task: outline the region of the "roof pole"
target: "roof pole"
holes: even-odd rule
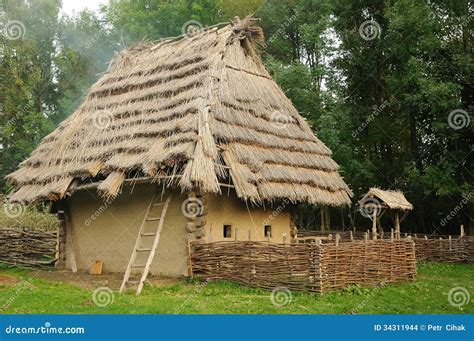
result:
[[[377,229],[376,224],[377,226],[377,208],[376,210],[374,206],[373,212],[372,223],[372,239],[375,240],[377,239]]]
[[[397,209],[395,212],[395,233],[396,239],[400,239],[400,225],[399,212]]]

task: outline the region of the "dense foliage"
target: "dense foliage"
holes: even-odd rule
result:
[[[260,17],[267,41],[261,48],[264,60],[271,73],[318,135],[332,150],[346,180],[358,199],[371,186],[403,190],[416,209],[406,219],[412,231],[458,233],[459,223],[468,227],[472,219],[473,177],[472,154],[473,126],[470,121],[473,107],[474,60],[473,55],[473,3],[467,0],[246,0],[242,1],[222,0],[112,0],[97,13],[85,11],[68,16],[61,12],[61,0],[0,0],[3,9],[0,16],[3,31],[0,37],[0,139],[0,185],[5,193],[9,188],[2,178],[17,167],[47,133],[76,109],[88,88],[106,68],[113,53],[141,40],[181,35],[185,24],[191,20],[206,26],[251,14]],[[330,209],[332,225],[346,228],[352,224],[362,226],[371,223],[353,209]],[[299,225],[314,226],[319,224],[319,208],[300,207]],[[19,39],[15,39],[14,19],[21,22]],[[440,222],[453,211],[456,217],[444,225]]]

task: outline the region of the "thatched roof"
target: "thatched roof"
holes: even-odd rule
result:
[[[178,186],[185,190],[197,188],[204,192],[220,193],[222,181],[233,185],[239,198],[256,202],[287,198],[293,201],[330,205],[350,204],[351,191],[338,173],[338,165],[331,159],[331,151],[317,138],[286,96],[269,75],[256,52],[254,41],[262,37],[261,29],[252,25],[252,19],[245,19],[221,28],[210,28],[196,36],[151,43],[143,43],[118,54],[108,70],[91,88],[82,105],[52,133],[45,137],[28,159],[21,163],[19,169],[7,177],[17,190],[10,196],[10,200],[31,203],[46,200],[58,200],[66,196],[78,182],[99,181],[98,189],[103,196],[116,196],[124,181],[131,176],[149,177],[156,182],[165,179],[168,186]]]
[[[387,190],[382,190],[378,188],[371,188],[364,196],[359,202],[359,206],[363,207],[368,204],[375,204],[373,199],[379,202],[376,205],[380,204],[381,206],[385,206],[392,209],[407,210],[413,210],[413,205],[409,202],[408,202],[404,195],[401,191]]]

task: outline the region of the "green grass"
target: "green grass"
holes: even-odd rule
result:
[[[268,291],[253,289],[227,282],[203,283],[183,281],[163,287],[145,286],[142,295],[137,297],[131,292],[123,295],[113,292],[114,302],[104,307],[98,307],[92,300],[93,291],[67,284],[45,280],[34,277],[34,273],[26,270],[0,268],[0,276],[13,276],[21,280],[14,284],[0,284],[0,313],[50,313],[107,314],[124,313],[147,314],[177,313],[186,314],[259,314],[264,313],[275,314],[341,314],[350,313],[355,310],[360,314],[381,313],[474,314],[474,300],[460,308],[451,306],[448,300],[448,292],[454,287],[465,287],[474,299],[474,265],[464,264],[447,265],[443,264],[427,263],[418,265],[418,272],[416,281],[412,283],[392,285],[376,288],[362,288],[354,286],[339,292],[321,295],[293,292],[291,303],[282,307],[273,306]],[[31,282],[30,287],[25,284],[27,280]]]

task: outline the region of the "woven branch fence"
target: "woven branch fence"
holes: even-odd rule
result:
[[[35,268],[49,267],[53,265],[56,259],[56,243],[57,237],[56,232],[47,232],[35,230],[26,230],[15,228],[2,228],[0,231],[0,262],[18,267]]]
[[[428,261],[450,263],[474,263],[474,237],[470,236],[463,236],[461,239],[459,236],[435,235],[421,237],[416,234],[409,237],[415,242],[416,252],[416,257],[417,261]],[[327,242],[334,242],[335,236],[339,234],[341,241],[360,240],[364,239],[366,232],[358,231],[354,232],[346,231],[304,231],[298,231],[298,238],[304,239],[314,237],[320,238],[328,238]],[[378,239],[382,237],[388,240],[392,237],[390,233],[386,233],[382,236],[378,235]],[[407,237],[408,233],[403,236]],[[322,242],[326,241],[323,239]]]
[[[390,283],[413,281],[416,271],[416,264],[414,243],[407,240],[396,240],[392,241],[380,240],[359,241],[319,244],[275,244],[264,242],[218,242],[202,244],[193,243],[191,249],[191,272],[206,280],[229,280],[247,285],[271,290],[280,286],[285,286],[291,290],[321,293],[337,290],[352,284],[358,284],[364,286],[375,286]]]
[[[450,263],[461,263],[465,262],[470,263],[474,263],[474,237],[464,237],[462,238],[440,238],[436,239],[414,238],[416,246],[416,256],[418,261],[432,261]]]

